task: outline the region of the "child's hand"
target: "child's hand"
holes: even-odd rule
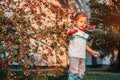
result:
[[[100,56],[100,53],[95,51],[94,50],[92,54],[95,58],[96,57]]]

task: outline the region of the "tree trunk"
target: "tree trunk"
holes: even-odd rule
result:
[[[113,67],[113,71],[118,72],[120,72],[120,68],[119,70],[120,66],[120,40],[116,46],[117,46],[118,53],[117,54],[117,58],[115,62],[114,63],[112,69]]]
[[[117,65],[119,69],[120,66],[120,43],[119,41],[118,48],[118,52],[117,61]]]

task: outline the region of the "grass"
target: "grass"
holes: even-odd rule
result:
[[[16,75],[16,79],[14,80],[67,80],[67,75],[68,75],[66,71],[64,71],[63,70],[62,75],[53,75],[41,76],[39,75],[35,72],[31,72],[30,76],[28,77],[25,76],[19,71],[15,73],[18,75]],[[95,71],[87,71],[85,76],[83,80],[120,80],[120,76],[119,78],[120,74],[120,73],[112,73],[104,71],[100,72],[100,71],[95,72],[97,71],[93,72]],[[8,80],[6,79],[7,75],[5,74],[2,73],[4,72],[0,73],[0,80]],[[52,71],[51,72],[49,71],[45,72],[48,74],[58,74],[58,72]]]
[[[88,74],[86,75],[85,76],[83,80],[120,80],[120,76],[119,78],[120,74],[119,75],[109,74]],[[67,80],[67,76],[62,76],[64,77],[49,77],[49,79],[47,80]]]
[[[85,80],[120,80],[120,76],[119,78],[120,74],[119,75],[111,74],[87,74],[84,79]]]

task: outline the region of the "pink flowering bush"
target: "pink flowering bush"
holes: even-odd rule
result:
[[[7,68],[11,68],[8,66],[11,65],[14,63],[21,65],[24,67],[23,71],[24,75],[28,76],[29,74],[30,73],[26,70],[29,69],[31,65],[39,66],[64,66],[64,68],[67,64],[67,34],[66,36],[67,27],[71,25],[71,17],[72,11],[70,10],[68,10],[67,6],[60,4],[59,0],[52,0],[54,1],[48,0],[1,0],[0,3],[0,64],[2,65],[2,69],[4,69],[4,68],[8,70],[8,75],[13,76],[14,74]]]

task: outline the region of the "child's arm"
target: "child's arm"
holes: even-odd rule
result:
[[[93,50],[87,45],[86,46],[86,50],[95,57],[97,57],[101,54],[100,53]]]

